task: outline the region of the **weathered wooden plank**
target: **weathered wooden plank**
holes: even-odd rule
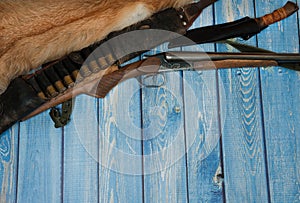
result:
[[[1,190],[0,197],[0,202],[2,203],[6,203],[15,202],[16,200],[17,177],[18,153],[18,124],[16,124],[10,129],[1,135],[0,142],[0,192]]]
[[[144,161],[144,170],[146,174],[144,179],[145,187],[145,202],[183,202],[187,201],[187,195],[185,171],[185,149],[184,142],[183,119],[183,108],[181,90],[179,82],[181,80],[181,76],[176,73],[167,73],[165,75],[166,85],[157,89],[151,88],[147,88],[143,89],[143,137],[144,141],[143,145]]]
[[[53,124],[47,112],[46,112],[32,118],[29,120],[20,124],[19,153],[18,175],[17,200],[19,202],[59,202],[61,197],[61,161],[62,139],[62,134],[60,129],[55,129]]]
[[[141,127],[140,86],[136,79],[130,79],[120,84],[112,90],[106,98],[100,99],[99,106],[99,162],[99,202],[143,202],[142,163],[141,136]]]
[[[297,15],[298,13],[297,17],[298,27],[298,31],[300,34],[300,18],[299,20],[300,15],[300,11],[299,9]],[[296,2],[299,7],[300,1],[300,0],[297,0]],[[300,44],[300,39],[299,42]]]
[[[264,120],[268,165],[268,169],[270,189],[270,197],[272,202],[300,202],[300,151],[299,147],[300,139],[300,111],[299,107],[300,97],[300,82],[299,73],[279,67],[261,69],[261,77]],[[260,47],[266,48],[278,52],[294,52],[299,53],[299,33],[297,21],[297,15],[293,15],[287,19],[275,25],[269,27],[267,31],[258,36],[258,43]],[[256,8],[258,15],[272,10],[285,4],[285,0],[272,0],[270,1],[256,1]]]
[[[244,69],[231,69],[219,71],[219,89],[224,90],[224,94],[220,96],[220,104],[222,139],[223,159],[224,167],[225,197],[227,202],[268,202],[268,193],[264,146],[263,127],[261,113],[261,108],[260,87],[258,71],[254,69],[242,68]],[[221,23],[236,20],[246,16],[254,17],[254,6],[253,1],[247,1],[233,0],[231,1],[224,1],[216,3],[216,22]],[[218,51],[232,51],[227,47],[218,45]],[[255,38],[246,43],[255,44]]]
[[[211,72],[198,72],[199,75],[191,72],[184,74],[185,78],[185,86],[185,124],[186,128],[185,128],[188,146],[187,160],[188,178],[188,189],[190,202],[222,202],[222,173],[220,163],[220,149],[219,143],[220,135],[218,125],[218,110],[216,84],[215,70]],[[192,94],[196,95],[194,100]]]
[[[63,159],[63,202],[98,202],[98,164],[97,159],[98,145],[97,100],[87,96],[83,95],[78,97],[77,97],[75,102],[72,119],[69,125],[64,128]]]
[[[220,166],[220,147],[219,142],[220,138],[218,112],[218,96],[216,75],[216,71],[183,71],[183,88],[184,96],[185,128],[187,152],[188,188],[188,192],[189,202],[222,202],[222,178],[217,176],[222,176],[222,172]],[[200,17],[195,22],[192,28],[213,24],[213,6],[204,10]],[[214,51],[214,44],[206,44],[206,45],[186,47],[182,48],[187,51]]]
[[[184,119],[182,88],[182,75],[178,72],[172,72],[150,77],[144,77],[142,81],[145,85],[142,91],[143,147],[144,186],[144,202],[187,202],[186,166],[184,136],[184,127],[183,123]],[[152,54],[158,51],[166,50],[166,46],[160,46],[158,49],[151,51]],[[158,87],[146,87],[150,85]]]
[[[218,145],[203,146],[204,141],[210,139],[209,135],[218,135],[214,104],[217,100],[214,71],[208,72],[183,72],[184,86],[173,81],[182,77],[177,74],[166,75],[169,83],[164,88],[148,89],[143,94],[143,104],[140,106],[140,95],[138,82],[133,85],[124,84],[115,89],[106,99],[100,101],[100,109],[95,99],[79,99],[72,122],[66,129],[63,140],[64,151],[62,151],[61,130],[54,130],[47,114],[42,114],[21,125],[18,178],[16,178],[18,161],[18,125],[1,138],[0,147],[0,175],[1,191],[0,202],[27,202],[58,202],[62,200],[66,202],[142,202],[144,189],[144,201],[183,201],[199,202],[203,201],[220,202],[222,189],[213,178],[217,171],[220,161]],[[267,202],[268,186],[265,173],[264,146],[262,126],[260,114],[264,115],[265,122],[266,142],[271,202],[299,202],[300,162],[299,115],[299,74],[285,69],[274,68],[261,70],[263,109],[260,109],[259,73],[246,69],[221,71],[220,76],[219,92],[220,96],[224,159],[226,201],[231,202],[240,201]],[[259,46],[283,52],[299,52],[299,44],[296,15],[289,19],[271,27],[258,36]],[[178,156],[162,156],[160,161],[151,167],[155,170],[170,165],[172,166],[158,173],[142,176],[143,171],[147,172],[151,163],[144,159],[144,169],[141,156],[152,154],[168,148],[174,141],[177,132],[188,137],[177,148],[176,152],[185,151],[184,144],[188,143],[194,132],[198,132],[194,145],[188,148],[188,154],[173,165],[172,161]],[[233,1],[220,1],[216,4],[217,22],[224,22],[247,14],[252,15],[252,2]],[[257,14],[262,15],[284,4],[285,1],[256,1]],[[135,161],[117,157],[118,153],[113,149],[118,149],[124,154],[136,155]],[[212,152],[203,160],[203,150]],[[185,123],[185,133],[180,129],[171,126],[181,126]],[[141,130],[146,139],[142,149]],[[18,194],[16,197],[16,185],[18,179]],[[200,112],[195,119],[193,115],[196,111]],[[155,131],[163,132],[156,137]],[[195,92],[197,102],[192,99]],[[140,129],[143,118],[144,129]],[[96,111],[101,111],[97,119]],[[158,112],[161,117],[153,116]],[[130,175],[123,174],[125,169]],[[144,113],[141,118],[142,105]],[[184,97],[184,101],[178,102]],[[218,49],[224,50],[223,46]],[[80,130],[81,136],[77,135]]]

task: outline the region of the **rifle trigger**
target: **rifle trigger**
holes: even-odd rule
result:
[[[66,126],[70,121],[72,119],[70,119],[72,112],[73,108],[72,106],[73,100],[71,99],[62,103],[62,106],[61,113],[57,107],[55,107],[51,108],[50,113],[49,113],[52,120],[53,120],[55,128],[58,128]]]
[[[163,71],[159,73],[152,74],[148,74],[144,77],[143,78],[139,77],[137,79],[141,86],[147,88],[159,88],[165,85],[166,83],[166,77]]]

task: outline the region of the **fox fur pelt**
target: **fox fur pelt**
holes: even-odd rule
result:
[[[0,0],[0,94],[3,93],[12,79],[40,66],[44,63],[58,59],[67,54],[73,51],[79,50],[101,40],[111,32],[121,29],[149,17],[154,13],[160,10],[171,7],[180,7],[193,1],[191,0]]]

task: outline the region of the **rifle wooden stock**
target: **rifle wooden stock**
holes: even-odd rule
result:
[[[103,61],[95,55],[86,65],[82,62],[77,62],[76,57],[82,55],[85,59],[95,49],[93,48],[86,53],[83,51],[74,55],[70,55],[60,62],[54,62],[48,66],[49,70],[42,69],[42,74],[34,74],[32,82],[28,77],[19,78],[37,92],[35,94],[45,93],[41,98],[41,102],[33,106],[29,106],[25,114],[21,115],[21,120],[25,120],[48,109],[64,102],[80,94],[85,94],[100,98],[105,97],[109,92],[112,89],[122,81],[142,75],[153,74],[163,71],[171,71],[178,70],[171,67],[160,67],[165,65],[165,59],[169,60],[176,63],[176,59],[168,59],[168,53],[162,54],[166,58],[162,59],[162,55],[149,57],[147,59],[130,64],[120,69],[116,64],[117,57],[107,61],[106,56],[112,56],[110,52],[103,55],[106,63],[101,63]],[[286,63],[287,61],[279,61],[272,57],[290,57],[287,55],[271,55],[271,57],[260,57],[264,55],[261,53],[259,57],[248,54],[248,58],[244,58],[246,55],[240,56],[233,53],[230,54],[226,53],[209,53],[209,57],[205,57],[203,53],[187,53],[181,53],[185,58],[179,60],[187,60],[191,67],[184,67],[183,70],[201,70],[227,68],[247,67],[276,66]],[[145,28],[144,23],[148,29],[153,28],[165,29],[183,34],[190,23],[201,11],[198,4],[192,4],[190,9],[184,9],[180,11],[169,9],[162,13],[158,13],[156,17],[149,19],[154,24],[149,24],[149,21],[142,22],[133,26],[111,34],[107,38],[133,30]],[[289,1],[282,9],[275,10],[274,13],[262,17],[259,22],[261,27],[269,23],[275,22],[292,14],[298,7]],[[0,131],[1,133],[14,122],[20,120],[20,116],[18,113],[18,117],[10,119],[12,122]],[[167,17],[167,22],[161,24],[160,20],[162,16]],[[43,76],[48,77],[49,82],[45,80],[39,81]],[[251,19],[251,24],[259,25],[254,19]],[[207,0],[207,6],[216,0]],[[162,39],[160,43],[169,39]],[[118,50],[112,50],[113,53],[118,52]],[[56,70],[62,66],[63,70]],[[174,18],[178,19],[174,24]],[[193,57],[192,61],[187,57]],[[51,72],[55,73],[53,78]],[[14,107],[15,106],[6,104],[8,106]],[[300,59],[296,59],[298,64]],[[133,53],[134,56],[139,53]],[[293,61],[287,63],[296,63]],[[19,98],[20,102],[23,99]]]
[[[98,73],[92,75],[76,85],[64,93],[52,99],[43,105],[27,116],[22,119],[22,121],[26,120],[46,110],[72,98],[80,94],[86,94],[98,98],[103,98],[116,86],[120,83],[128,79],[135,78],[142,75],[153,74],[160,72],[161,58],[157,57],[150,57],[150,58],[133,63],[126,66],[120,69],[117,68],[117,66],[113,66],[105,70]],[[280,64],[275,60],[256,60],[226,59],[213,61],[209,60],[192,61],[192,69],[197,70],[202,70],[221,69],[228,68],[251,67],[256,67],[277,66]],[[173,71],[171,68],[167,71]]]
[[[173,33],[184,34],[188,28],[199,15],[203,9],[217,0],[204,0],[197,3],[193,3],[177,9],[173,8],[166,9],[156,13],[146,20],[134,24],[118,31],[112,32],[104,39],[96,43],[77,52],[73,52],[57,61],[51,62],[44,65],[42,69],[32,74],[15,79],[17,83],[12,82],[8,93],[6,92],[4,96],[0,95],[0,115],[2,115],[2,119],[0,119],[0,134],[24,117],[28,118],[51,107],[55,106],[72,98],[79,94],[83,93],[99,97],[103,97],[116,85],[124,78],[128,77],[127,72],[132,69],[130,65],[124,69],[116,71],[118,68],[116,64],[122,63],[140,54],[140,50],[147,50],[178,36],[166,34],[154,40],[151,37],[153,32],[144,32],[143,41],[138,42],[125,40],[115,40],[115,45],[111,40],[117,36],[136,30],[151,30],[155,29],[168,31]],[[13,96],[15,91],[14,88],[18,88],[20,83],[24,84],[24,89],[28,88],[27,94],[16,97]],[[32,102],[32,105],[20,105],[23,99],[31,101],[30,96],[34,96],[42,100],[40,103]],[[125,56],[123,54],[127,49],[124,50],[124,44],[131,47],[136,44],[139,46],[139,50],[134,50]],[[102,45],[105,47],[100,50],[100,56],[94,56],[93,52],[97,47]],[[32,90],[37,95],[32,95]],[[9,94],[10,98],[4,97]],[[11,98],[13,102],[8,102]],[[134,74],[141,74],[137,72]]]
[[[138,62],[134,67],[128,66],[120,70],[116,70],[118,66],[112,65],[116,62],[123,62],[141,54],[137,52],[128,55],[121,58],[117,57],[110,57],[109,63],[102,63],[104,58],[98,58],[94,56],[98,60],[93,60],[82,66],[79,71],[75,69],[76,73],[72,77],[80,82],[74,86],[76,87],[68,89],[64,92],[53,98],[53,97],[45,104],[33,111],[30,115],[23,119],[24,120],[29,118],[47,109],[57,105],[72,98],[79,94],[83,93],[97,97],[103,97],[116,85],[122,80],[134,73],[130,70],[136,69],[136,65],[141,66]],[[105,42],[115,37],[133,30],[156,29],[161,29],[175,32],[180,34],[184,34],[188,28],[198,16],[199,16],[203,9],[215,2],[217,0],[206,0],[190,4],[180,9],[169,9],[156,13],[149,19],[123,29],[119,31],[110,33],[105,40],[98,43],[98,45],[101,44],[110,45],[110,43],[105,44]],[[151,31],[148,36],[145,32],[144,35],[144,42],[138,43],[141,50],[147,50],[156,46],[175,37],[169,34],[156,40],[155,44],[151,43]],[[117,43],[117,46],[109,46],[108,49],[101,49],[105,52],[104,57],[121,54],[123,53],[122,47],[122,43],[129,43],[128,41]],[[95,74],[91,74],[93,73],[104,68],[106,67],[105,71],[100,71]],[[87,56],[94,53],[88,52]],[[142,73],[136,72],[134,74],[140,74]],[[110,68],[106,68],[108,66],[112,66]],[[96,67],[98,63],[99,67]],[[97,80],[93,79],[97,78]]]
[[[197,70],[206,70],[219,69],[234,68],[249,67],[253,68],[262,67],[274,66],[278,66],[278,63],[274,60],[248,60],[230,59],[226,59],[224,60],[212,61],[208,61],[194,62],[193,65],[194,69]]]
[[[178,8],[193,2],[192,0],[133,0],[129,1],[111,0],[54,0],[50,1],[44,0],[2,0],[0,3],[0,26],[1,30],[0,35],[0,93],[3,93],[11,80],[28,72],[37,68],[42,64],[59,59],[69,53],[80,50],[105,38],[109,33],[114,32],[151,17],[155,13],[170,8]]]
[[[159,69],[160,65],[160,59],[153,57],[148,59],[136,62],[128,65],[120,69],[116,66],[112,66],[104,70],[97,73],[91,75],[79,83],[75,84],[74,87],[69,89],[65,92],[51,99],[46,103],[42,105],[34,111],[22,119],[22,121],[26,120],[52,107],[56,106],[61,103],[81,94],[86,94],[98,98],[103,98],[117,85],[121,82],[128,79],[133,78],[149,73],[157,73]],[[150,72],[146,71],[150,69]]]

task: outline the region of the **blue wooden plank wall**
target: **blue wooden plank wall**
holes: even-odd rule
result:
[[[254,69],[245,68],[243,69],[228,69],[219,71],[219,87],[224,89],[225,93],[220,101],[221,117],[223,154],[224,172],[225,199],[229,202],[268,202],[268,191],[266,175],[265,156],[262,122],[262,111],[260,97],[260,90],[258,70]],[[255,16],[255,2],[251,1],[246,2],[242,1],[233,1],[227,2],[224,1],[216,6],[216,10],[221,10],[225,8],[226,12],[216,13],[216,23],[222,23],[234,20],[239,19],[241,15]],[[218,51],[233,51],[225,46],[217,46]],[[256,39],[253,38],[246,43],[256,46]]]
[[[96,99],[86,96],[80,96],[76,100],[71,123],[62,129],[54,129],[47,112],[14,126],[2,135],[0,142],[0,202],[116,202],[300,202],[300,73],[279,67],[260,67],[253,69],[244,67],[217,71],[191,71],[167,73],[162,75],[142,78],[140,82],[134,79],[126,81],[117,87],[104,99]],[[252,17],[264,15],[286,4],[285,0],[219,0],[215,5],[206,9],[192,27],[197,27],[236,20],[247,15]],[[299,53],[299,13],[283,21],[271,26],[260,34],[245,43],[279,52],[288,52]],[[224,51],[234,51],[230,46],[209,44],[198,46],[181,48],[185,50]],[[152,54],[165,49],[162,45],[151,52]],[[155,88],[147,86],[148,82],[159,85]]]

